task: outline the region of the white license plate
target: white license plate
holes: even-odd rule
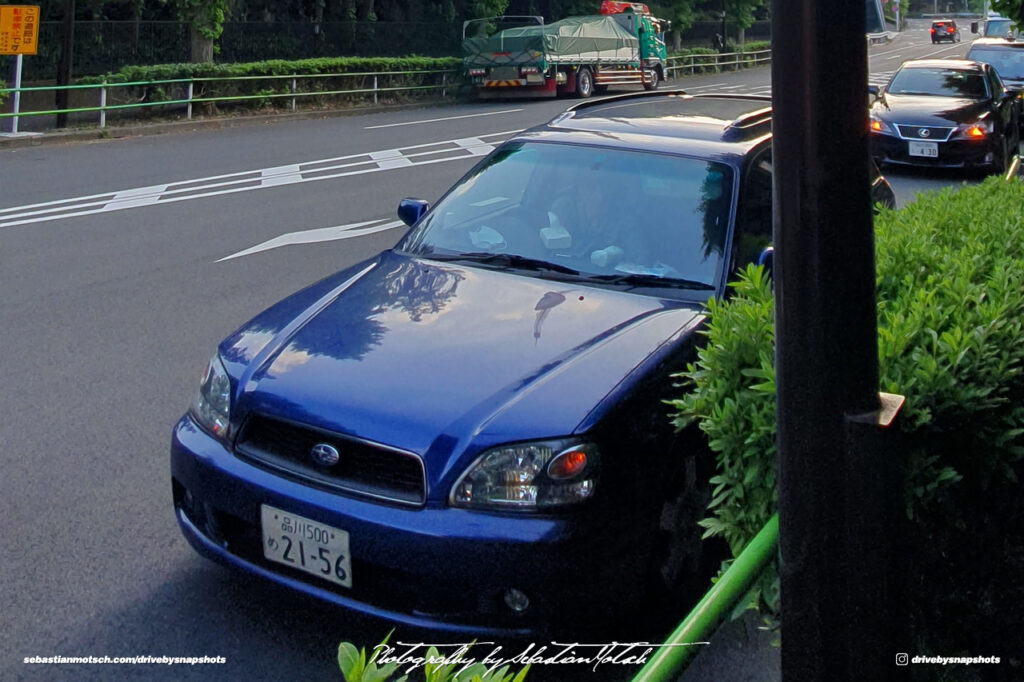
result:
[[[519,74],[518,67],[512,66],[507,66],[503,67],[492,67],[490,71],[490,80],[511,80],[519,78]]]
[[[909,141],[909,155],[921,157],[936,158],[938,157],[938,144],[935,142],[921,142]]]
[[[266,559],[293,567],[345,587],[352,587],[351,558],[349,552],[349,536],[347,532],[268,505],[261,505],[261,523],[264,555]]]

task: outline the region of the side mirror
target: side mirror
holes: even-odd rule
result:
[[[757,265],[762,266],[769,279],[773,280],[774,278],[773,272],[774,258],[774,249],[771,245],[762,250],[758,258]]]
[[[426,212],[430,205],[426,200],[413,198],[405,198],[400,201],[397,212],[400,219],[408,226],[413,226]]]
[[[970,27],[971,32],[975,34],[979,33],[979,23],[978,21],[975,21],[971,22]]]
[[[867,89],[869,95],[876,99],[877,99],[880,93],[880,87],[873,85],[869,85]]]

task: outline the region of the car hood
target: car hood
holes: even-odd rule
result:
[[[912,125],[925,125],[944,126],[957,125],[974,121],[989,112],[990,108],[988,102],[969,99],[938,97],[932,96],[895,95],[885,93],[872,107],[872,114],[883,118],[888,122]]]
[[[1002,79],[1006,88],[1019,94],[1024,90],[1024,78],[1013,78],[1003,77]]]
[[[515,440],[572,435],[594,422],[605,398],[644,371],[634,371],[668,344],[683,342],[701,318],[698,305],[473,267],[427,261],[387,252],[376,259],[338,275],[280,303],[228,338],[219,349],[229,372],[237,382],[233,421],[256,411],[426,455],[430,450],[443,450],[442,457],[479,446]]]

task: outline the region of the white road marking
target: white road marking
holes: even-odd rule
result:
[[[380,152],[371,152],[370,157],[376,161],[379,168],[384,169],[389,169],[407,167],[413,165],[412,161],[404,156],[399,149],[393,149]]]
[[[726,84],[722,83],[712,83],[714,84],[709,84],[686,87],[685,88],[687,92],[700,89],[719,88]]]
[[[141,188],[119,192],[105,205],[105,210],[118,210],[126,208],[149,205],[157,202],[162,191],[166,190],[166,185]]]
[[[467,138],[419,144],[401,148],[350,155],[269,168],[238,172],[182,181],[0,209],[0,229],[13,226],[195,199],[293,184],[324,180],[422,165],[472,159],[487,153],[503,140],[519,131],[513,130]]]
[[[489,145],[479,138],[464,138],[466,139],[455,140],[455,144],[462,148],[467,150],[471,154],[475,156],[485,156],[495,149],[493,145]]]
[[[362,236],[405,226],[402,221],[393,221],[380,224],[385,218],[346,225],[322,228],[287,233],[252,247],[217,260],[218,263],[285,246],[315,243],[345,239]],[[374,227],[365,227],[370,225]]]
[[[399,123],[370,126],[363,128],[366,130],[405,126],[447,121],[486,116],[500,115],[522,111],[522,108],[498,111],[440,118],[430,119]]]
[[[301,181],[301,172],[298,164],[265,169],[260,172],[261,177],[260,187],[268,187],[295,183]]]

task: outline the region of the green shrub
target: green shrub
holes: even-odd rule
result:
[[[372,58],[352,57],[318,58],[291,61],[285,60],[271,60],[255,62],[222,64],[214,63],[189,63],[142,66],[126,66],[116,72],[101,76],[90,76],[79,79],[80,84],[99,84],[105,80],[110,83],[197,78],[215,78],[317,74],[458,69],[461,65],[461,59],[455,57],[435,58],[410,56],[397,58]]]
[[[217,99],[217,107],[236,107],[258,109],[273,105],[283,106],[291,100],[290,86],[294,77],[296,92],[303,93],[366,89],[373,88],[373,78],[359,74],[378,73],[378,88],[408,88],[439,85],[442,80],[441,74],[435,72],[461,69],[461,60],[457,58],[434,58],[411,56],[399,58],[370,58],[348,57],[306,59],[294,61],[278,60],[233,64],[201,63],[166,64],[147,66],[128,66],[110,75],[83,77],[78,83],[93,85],[105,82],[112,84],[199,79],[194,83],[193,98],[203,100]],[[187,99],[187,82],[129,86],[109,89],[111,103],[120,103],[183,100]],[[328,98],[362,101],[373,94],[350,95],[299,95],[295,101],[309,105],[323,105]],[[378,99],[409,99],[418,96],[421,90],[378,92]],[[446,76],[452,92],[456,92],[461,81],[454,73]]]
[[[723,70],[734,70],[738,68],[747,68],[747,64],[754,66],[754,56],[742,57],[739,65],[733,64],[719,65],[719,51],[704,47],[692,47],[673,52],[669,56],[669,66],[680,66],[676,73],[711,73]],[[770,48],[770,43],[766,41],[755,41],[742,46],[738,46],[732,43],[727,44],[725,52],[753,53]],[[694,56],[694,67],[689,67],[689,60],[677,58],[684,58]],[[736,57],[728,57],[728,61],[734,61]]]
[[[1024,590],[1017,579],[1024,571],[1024,513],[1017,499],[1017,476],[1024,454],[1024,217],[1024,184],[993,177],[978,185],[929,193],[899,211],[884,210],[875,220],[880,390],[907,396],[899,422],[906,461],[907,554],[911,616],[920,643],[932,650],[956,651],[967,634],[984,650],[984,636],[1007,636],[993,628],[1009,619],[1024,620],[1013,604],[1024,603]],[[718,462],[705,536],[723,536],[737,553],[775,511],[775,380],[773,362],[773,301],[769,283],[758,268],[750,267],[732,287],[732,298],[708,304],[707,344],[678,378],[688,392],[672,402],[677,428],[697,422]],[[762,605],[772,612],[778,582],[763,583]],[[990,573],[993,565],[1002,567],[1012,578]],[[939,625],[956,621],[955,634]]]

